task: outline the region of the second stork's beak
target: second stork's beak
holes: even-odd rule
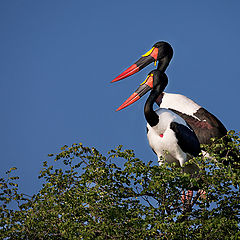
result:
[[[153,74],[150,74],[146,79],[132,95],[115,111],[117,111],[121,110],[126,107],[130,105],[138,100],[150,90],[154,89],[153,88]]]
[[[159,49],[155,47],[153,47],[153,48],[141,57],[138,61],[123,72],[113,80],[111,81],[114,82],[121,80],[134,74],[142,69],[154,61],[156,65],[156,63]]]

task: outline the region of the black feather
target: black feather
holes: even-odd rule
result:
[[[196,135],[192,130],[185,126],[176,122],[171,122],[170,127],[175,133],[176,137],[178,141],[178,144],[182,150],[183,151],[192,155],[192,156],[196,156],[201,152],[200,145],[200,144]]]

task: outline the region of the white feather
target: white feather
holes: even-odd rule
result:
[[[201,108],[202,107],[190,99],[185,96],[180,94],[166,93],[164,91],[161,104],[161,108],[173,109],[183,113],[191,116],[195,118],[196,119],[201,120],[194,115],[193,114],[197,112],[197,110]]]
[[[185,126],[188,127],[185,121],[179,116],[173,112],[167,109],[161,108],[159,108],[156,112],[159,116],[159,122],[156,126],[152,127],[148,124],[147,123],[148,132],[147,136],[148,138],[149,144],[151,147],[156,153],[158,157],[159,164],[162,164],[164,160],[165,160],[170,163],[175,162],[179,165],[179,163],[181,167],[188,159],[188,155],[184,152],[182,150],[178,144],[177,139],[174,132],[170,127],[171,122],[176,122]],[[163,134],[163,136],[162,137],[159,135]]]

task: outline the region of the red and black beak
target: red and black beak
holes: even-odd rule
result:
[[[132,95],[115,111],[117,111],[121,110],[126,107],[130,105],[138,100],[150,90],[154,89],[153,88],[153,74],[150,74],[146,79]]]
[[[155,62],[155,65],[158,57],[158,53],[159,49],[155,47],[153,47],[153,48],[141,57],[138,61],[123,72],[117,77],[113,80],[111,81],[114,82],[121,80],[134,74],[153,62]]]

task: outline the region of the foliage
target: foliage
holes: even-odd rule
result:
[[[240,226],[239,163],[225,164],[233,160],[231,156],[240,157],[240,136],[232,131],[228,134],[232,141],[226,141],[226,139],[214,140],[212,146],[205,146],[208,156],[200,156],[192,160],[199,165],[200,171],[194,177],[189,174],[183,173],[181,169],[170,165],[156,166],[150,161],[144,163],[136,157],[132,150],[123,150],[121,145],[104,156],[94,148],[85,147],[81,144],[74,144],[70,147],[64,146],[58,154],[49,154],[56,161],[64,161],[64,169],[56,168],[45,161],[39,177],[45,180],[43,186],[35,196],[28,197],[20,193],[16,182],[18,178],[11,175],[14,168],[7,172],[7,178],[0,178],[0,198],[1,202],[0,211],[1,220],[0,225],[0,235],[5,239],[236,239],[240,238],[239,230]],[[185,200],[184,205],[181,200],[182,189],[194,188],[205,189],[206,196],[201,198],[200,193],[195,191],[192,201]],[[14,210],[8,206],[12,201],[16,201],[19,206]]]

